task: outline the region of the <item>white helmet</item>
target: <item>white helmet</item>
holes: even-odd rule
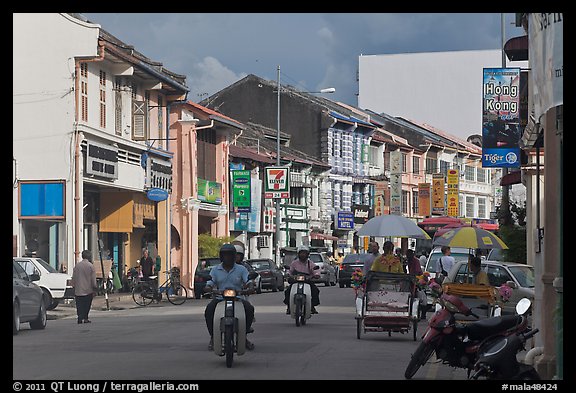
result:
[[[235,244],[234,246],[236,250],[237,255],[238,254],[240,254],[244,255],[245,253],[244,247],[243,246],[239,244]]]
[[[310,252],[310,250],[308,246],[304,245],[300,245],[297,249],[297,251],[298,255],[301,251],[304,251],[309,254]]]

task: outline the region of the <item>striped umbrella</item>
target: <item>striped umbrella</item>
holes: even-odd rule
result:
[[[466,226],[464,227],[455,228],[434,239],[433,245],[455,247],[459,247],[473,249],[508,249],[508,246],[497,236],[493,233],[477,227]]]

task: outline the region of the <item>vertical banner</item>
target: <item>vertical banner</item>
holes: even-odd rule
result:
[[[375,186],[375,191],[374,198],[375,196],[374,211],[374,216],[385,215],[385,190],[387,187],[387,182],[378,181]]]
[[[445,204],[444,181],[444,174],[433,174],[433,178],[432,209],[432,215],[445,215]]]
[[[563,104],[563,13],[531,13],[528,25],[529,58],[530,62],[532,83],[532,94],[534,105],[534,112],[537,123],[542,114],[551,108]]]
[[[402,213],[401,205],[402,187],[402,178],[401,163],[402,155],[400,149],[390,152],[390,214],[401,215]]]
[[[519,113],[520,105],[520,68],[484,68],[483,79],[483,113],[482,136],[482,167],[520,167],[520,152],[519,143],[521,136]]]
[[[233,170],[231,171],[233,198],[233,203],[234,211],[246,213],[251,211],[251,176],[249,170]]]
[[[426,217],[431,216],[431,185],[428,183],[418,183],[418,215]]]
[[[447,172],[447,215],[451,217],[459,217],[459,169],[449,169]]]
[[[256,178],[251,180],[252,189],[251,192],[251,210],[248,216],[248,232],[252,232],[259,233],[261,226],[261,213],[262,209],[261,205],[262,191],[262,181]]]

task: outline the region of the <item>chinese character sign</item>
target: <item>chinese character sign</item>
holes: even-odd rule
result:
[[[445,215],[445,205],[444,182],[444,174],[433,174],[433,183],[432,206],[432,215]]]
[[[450,169],[447,173],[447,215],[453,217],[458,217],[459,213],[459,171],[456,169]]]
[[[428,183],[418,183],[418,215],[426,217],[431,215],[431,185]]]
[[[482,167],[520,167],[520,153],[519,142],[521,135],[520,120],[519,116],[520,110],[520,68],[484,68],[483,81],[483,113],[482,136]]]
[[[401,207],[402,185],[402,176],[401,163],[402,155],[399,149],[390,153],[390,214],[401,215],[402,213]]]

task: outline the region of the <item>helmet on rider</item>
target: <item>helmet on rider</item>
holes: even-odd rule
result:
[[[221,262],[226,262],[231,259],[225,259],[226,256],[230,256],[233,262],[236,254],[236,248],[231,244],[225,244],[221,246],[220,250],[219,255]]]
[[[302,245],[297,248],[297,253],[298,257],[301,261],[305,261],[308,257],[310,253],[309,247],[305,245]]]
[[[236,255],[235,259],[236,263],[240,263],[242,262],[244,258],[245,252],[243,245],[239,244],[235,244],[234,246],[236,251]]]

